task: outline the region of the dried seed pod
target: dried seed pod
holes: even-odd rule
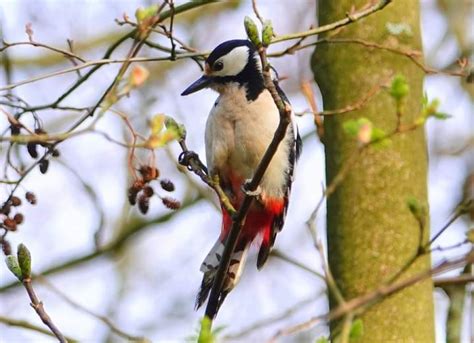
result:
[[[16,196],[12,196],[10,200],[12,206],[16,207],[21,205],[22,202],[20,198]]]
[[[11,134],[12,136],[19,135],[20,133],[21,126],[17,124],[13,124],[10,126]]]
[[[138,192],[143,189],[144,185],[145,187],[145,182],[141,179],[137,179],[137,181],[136,179],[132,185],[132,189],[133,187]]]
[[[149,198],[153,196],[154,195],[154,191],[152,187],[148,186],[146,186],[143,190],[143,194],[147,197]]]
[[[25,197],[25,198],[31,205],[35,205],[37,203],[37,199],[35,194],[31,192],[26,192]]]
[[[15,221],[11,218],[6,218],[3,223],[3,224],[8,230],[12,231],[16,231],[17,227],[17,225]]]
[[[132,206],[136,204],[137,197],[139,190],[137,190],[133,186],[128,189],[128,200],[129,202]]]
[[[158,178],[159,176],[159,171],[156,167],[152,167],[147,165],[142,165],[139,170],[140,174],[142,175],[143,179],[146,183]]]
[[[171,180],[167,179],[164,179],[160,181],[160,186],[161,184],[162,189],[168,192],[173,192],[175,190],[175,186],[173,182]]]
[[[29,142],[28,144],[27,142],[27,150],[29,154],[31,157],[36,159],[38,156],[37,148],[37,144],[33,142]]]
[[[7,256],[12,254],[12,251],[10,243],[5,239],[3,239],[0,243],[1,244],[3,253]]]
[[[9,203],[5,203],[2,207],[0,211],[0,213],[1,213],[8,216],[10,212],[11,208],[11,204]]]
[[[48,171],[49,165],[49,160],[45,159],[43,159],[39,164],[40,171],[43,175],[44,174]]]
[[[149,208],[149,198],[142,194],[138,199],[138,205],[139,209],[142,214],[146,214],[148,212]]]
[[[169,197],[165,197],[163,198],[162,199],[162,203],[168,208],[172,210],[176,210],[180,208],[181,207],[181,203],[177,200]]]
[[[13,218],[13,219],[16,223],[17,224],[19,225],[23,223],[24,219],[24,217],[22,213],[16,213]]]

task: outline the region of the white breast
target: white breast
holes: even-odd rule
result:
[[[251,178],[256,168],[272,139],[279,122],[279,113],[268,90],[263,91],[255,101],[248,103],[245,94],[245,89],[236,84],[232,86],[227,85],[225,90],[218,99],[208,118],[206,130],[206,154],[209,170],[215,174],[228,173],[229,171],[245,179]],[[289,162],[289,146],[281,143],[268,168],[261,183],[262,189],[266,196],[273,197],[282,197],[286,186],[286,174]]]

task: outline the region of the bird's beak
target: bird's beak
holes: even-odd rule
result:
[[[202,77],[197,80],[193,83],[180,94],[183,96],[188,95],[192,93],[196,92],[204,88],[205,88],[211,83],[212,79],[210,76],[204,75]]]

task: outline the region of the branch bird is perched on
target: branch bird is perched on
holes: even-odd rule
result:
[[[240,208],[244,198],[246,181],[252,178],[259,163],[272,140],[280,119],[279,111],[269,91],[265,89],[260,58],[255,48],[248,40],[229,40],[216,47],[206,60],[204,75],[185,90],[181,95],[188,95],[204,88],[210,88],[220,93],[209,115],[206,126],[205,138],[207,163],[210,176],[217,175],[221,186],[236,209]],[[293,117],[292,124],[288,128],[284,139],[280,144],[267,169],[259,186],[256,198],[248,212],[234,252],[231,258],[228,272],[219,299],[219,306],[237,283],[243,270],[248,249],[256,237],[260,243],[257,265],[260,269],[267,260],[277,234],[283,226],[289,201],[294,168],[301,150],[301,140]],[[232,218],[222,205],[223,220],[221,234],[201,265],[201,270],[204,275],[196,303],[197,308],[201,306],[208,296],[216,275],[227,237],[232,226]],[[275,81],[275,85],[283,101],[288,100]]]

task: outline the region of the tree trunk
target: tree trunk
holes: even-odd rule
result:
[[[395,135],[390,146],[381,148],[371,147],[363,152],[334,193],[328,197],[327,205],[328,258],[330,267],[345,299],[350,299],[376,288],[396,275],[417,253],[420,243],[420,229],[417,221],[407,208],[407,199],[414,196],[422,203],[427,203],[427,153],[424,132],[422,128],[411,132]],[[313,56],[312,63],[315,79],[321,89],[325,110],[338,109],[357,102],[375,86],[395,73],[404,75],[410,87],[403,108],[402,123],[411,124],[421,112],[423,72],[408,58],[390,52],[353,43],[327,43],[318,45]],[[434,342],[433,287],[431,280],[426,280],[380,302],[361,315],[364,331],[360,342]],[[418,1],[408,0],[396,0],[381,11],[341,29],[335,38],[350,38],[374,42],[400,49],[421,51]],[[327,185],[331,182],[357,148],[357,142],[343,130],[342,124],[349,119],[366,117],[377,127],[391,133],[397,125],[395,101],[386,91],[382,91],[357,111],[324,117]],[[345,17],[346,13],[350,13],[352,6],[359,9],[367,4],[367,0],[319,0],[319,25],[324,25]],[[426,255],[419,258],[400,278],[405,278],[430,268],[430,256]],[[395,24],[405,28],[402,33],[396,35],[389,32],[388,26]],[[422,234],[424,242],[429,237],[428,218],[426,228]],[[332,298],[329,303],[333,309],[337,304]]]

